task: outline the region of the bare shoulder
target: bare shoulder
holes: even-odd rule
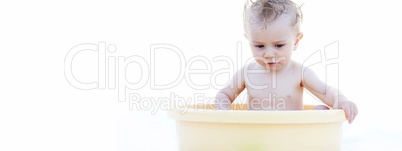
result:
[[[304,66],[298,62],[292,60],[290,69],[291,69],[293,76],[294,74],[296,78],[297,76],[297,80],[301,87],[303,86],[303,74]]]
[[[240,69],[239,68],[235,74],[235,76],[240,76],[241,80],[244,80],[245,76],[247,75],[248,71],[253,70],[257,70],[258,68],[258,66],[253,62],[251,63],[250,63],[243,65]]]
[[[302,73],[304,69],[303,70],[304,66],[298,62],[292,60],[291,62],[291,66],[290,68],[294,74],[302,76],[301,75]]]
[[[300,77],[301,83],[299,84],[303,87],[305,86],[305,82],[307,81],[311,81],[310,82],[315,79],[317,79],[317,77],[314,71],[308,67],[305,66],[297,62],[294,62],[295,70]]]
[[[241,74],[242,78],[243,78],[248,75],[246,74],[250,71],[259,69],[258,68],[258,66],[253,62],[251,63],[250,63],[243,65],[239,71],[238,71],[239,73],[237,74]]]
[[[298,74],[302,77],[310,74],[314,74],[313,70],[312,70],[309,68],[305,66],[298,62],[294,61],[292,61],[292,71]]]

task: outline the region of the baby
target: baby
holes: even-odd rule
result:
[[[348,99],[336,89],[319,80],[315,73],[311,70],[296,62],[291,60],[292,53],[296,50],[299,43],[303,36],[303,33],[299,31],[302,18],[302,14],[299,7],[290,0],[259,0],[245,5],[243,18],[244,22],[245,37],[249,42],[255,62],[243,66],[234,76],[229,86],[225,87],[216,95],[215,109],[230,110],[230,105],[241,92],[247,87],[248,93],[248,103],[247,105],[249,110],[303,110],[303,88],[305,88],[327,105],[336,109],[343,109],[350,124],[354,119],[358,112],[356,105]],[[330,109],[324,105],[315,107],[315,109]]]

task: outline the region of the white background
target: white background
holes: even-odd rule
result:
[[[168,1],[154,0],[150,1],[69,1],[62,2],[48,1],[24,1],[0,2],[0,150],[167,150],[177,150],[174,121],[167,118],[165,110],[160,110],[153,114],[149,111],[130,110],[129,102],[118,102],[117,89],[108,86],[104,89],[82,90],[71,86],[64,75],[65,58],[70,49],[79,44],[103,42],[116,45],[116,52],[108,55],[114,57],[121,56],[125,57],[134,56],[142,57],[150,64],[150,45],[155,44],[170,44],[180,49],[187,61],[192,57],[200,55],[211,61],[213,71],[226,67],[224,63],[213,63],[212,58],[219,56],[227,56],[238,62],[244,61],[251,57],[247,42],[243,36],[242,13],[244,1],[223,0],[217,1],[212,0],[196,1],[174,0]],[[402,83],[400,70],[402,23],[400,19],[401,3],[395,0],[374,1],[360,0],[351,1],[343,0],[332,1],[326,0],[300,0],[295,3],[303,4],[304,21],[302,27],[304,36],[297,51],[293,55],[294,60],[302,62],[309,56],[333,42],[339,41],[339,87],[344,94],[358,105],[359,114],[354,124],[344,126],[343,150],[402,150],[400,145],[402,132],[400,87]],[[153,90],[149,80],[143,88],[132,92],[140,95],[156,99],[168,97],[171,92],[183,98],[192,98],[195,93],[203,93],[207,97],[213,97],[218,90],[212,87],[204,90],[195,90],[183,78],[177,86],[162,90]],[[73,63],[73,72],[77,79],[84,82],[97,82],[98,72],[97,52],[83,51],[75,56]],[[155,56],[155,77],[158,83],[171,83],[183,69],[179,67],[180,63],[177,56],[166,51],[162,51]],[[140,66],[134,64],[126,68],[128,80],[133,82],[141,80]],[[194,83],[209,84],[211,74],[191,76]],[[236,59],[236,47],[238,42],[242,44],[242,59]],[[316,102],[310,95],[306,94],[305,101]],[[317,69],[317,73],[321,78],[325,78],[325,73]],[[230,77],[220,76],[218,81],[224,82]],[[193,67],[202,68],[206,65],[200,64]],[[144,67],[143,71],[149,74],[150,70]]]

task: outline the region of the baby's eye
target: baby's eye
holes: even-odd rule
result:
[[[276,47],[280,48],[284,46],[284,44],[279,44],[275,45]]]
[[[262,48],[265,46],[263,45],[255,45],[255,47]]]

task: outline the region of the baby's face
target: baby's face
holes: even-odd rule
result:
[[[257,62],[268,70],[273,71],[277,71],[285,67],[290,61],[292,53],[297,47],[297,43],[300,39],[302,34],[296,33],[292,28],[287,15],[283,14],[278,16],[275,21],[267,24],[265,29],[262,28],[264,24],[260,23],[252,24],[248,23],[245,35],[249,42],[251,47],[252,53]]]

